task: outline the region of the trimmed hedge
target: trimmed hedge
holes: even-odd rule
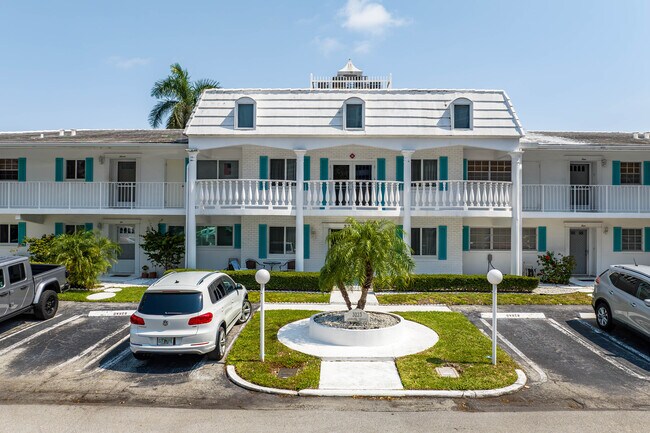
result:
[[[489,292],[493,289],[484,275],[431,274],[412,274],[408,284],[395,285],[376,279],[374,283],[374,291],[379,292],[394,291],[401,292],[405,291],[410,292]],[[502,282],[498,287],[498,292],[522,292],[529,293],[539,285],[539,278],[509,275],[505,275]]]
[[[283,271],[281,272],[271,272],[271,278],[264,288],[267,290],[298,291],[319,291],[319,272],[293,272]],[[259,291],[260,287],[255,280],[255,270],[248,270],[234,271],[227,270],[220,271],[232,277],[236,282],[244,285],[247,289]],[[173,271],[179,272],[196,271],[214,271],[212,270],[184,269],[174,269]],[[172,270],[165,272],[165,274],[171,272]]]

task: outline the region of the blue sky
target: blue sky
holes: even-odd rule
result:
[[[650,2],[644,0],[608,1],[603,0],[491,1],[410,0],[228,1],[82,1],[0,1],[0,80],[1,84],[0,131],[72,128],[148,128],[147,114],[155,102],[148,94],[154,81],[167,75],[170,63],[180,62],[194,78],[214,78],[225,87],[308,87],[309,74],[331,75],[350,58],[369,75],[393,74],[395,87],[442,88],[501,88],[507,91],[526,129],[559,130],[650,131],[650,54]]]

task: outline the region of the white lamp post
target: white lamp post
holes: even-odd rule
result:
[[[496,355],[497,347],[497,286],[503,279],[503,274],[497,269],[493,269],[488,272],[487,277],[488,282],[492,285],[492,364],[496,366],[497,360],[497,353]]]
[[[256,272],[255,277],[256,282],[260,285],[260,360],[264,362],[265,353],[264,346],[264,309],[265,289],[265,285],[270,279],[270,273],[265,269],[261,269]]]

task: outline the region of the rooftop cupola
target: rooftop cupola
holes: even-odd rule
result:
[[[329,89],[337,90],[342,89],[388,89],[392,88],[392,75],[380,77],[370,77],[363,75],[363,71],[355,66],[349,58],[345,66],[338,71],[336,76],[331,77],[317,77],[312,74],[311,77],[310,88],[322,90]]]

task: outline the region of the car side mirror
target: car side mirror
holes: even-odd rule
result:
[[[237,283],[235,287],[236,287],[236,291],[237,289],[238,291],[243,289],[243,288],[242,284],[238,283]]]

